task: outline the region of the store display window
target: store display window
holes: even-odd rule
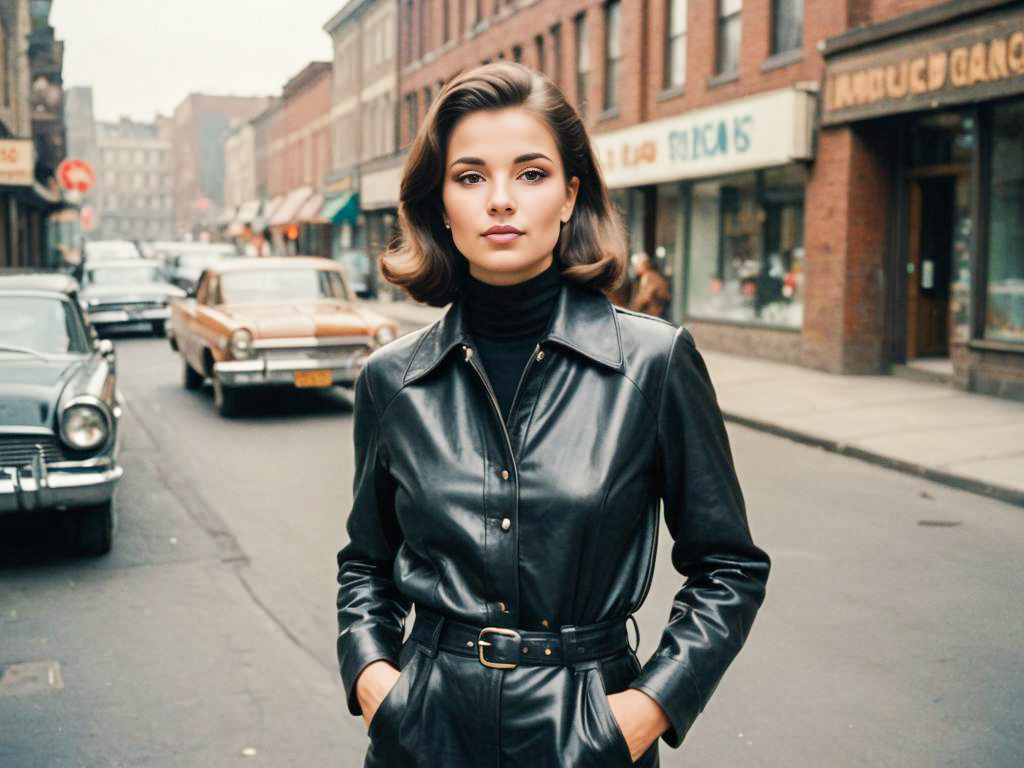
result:
[[[804,204],[807,172],[800,166],[791,166],[694,183],[691,189],[691,216],[688,267],[686,283],[687,303],[686,314],[692,317],[761,324],[798,329],[802,326],[804,305]]]
[[[987,305],[985,319],[985,338],[1024,343],[1024,140],[1024,102],[1009,103],[993,107],[990,177],[991,181],[989,212]]]

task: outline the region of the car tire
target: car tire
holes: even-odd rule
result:
[[[219,379],[214,378],[213,382],[214,404],[220,416],[226,418],[231,418],[238,415],[240,393],[236,388],[224,385]]]
[[[112,548],[113,539],[117,524],[116,509],[112,499],[105,502],[76,510],[72,513],[77,515],[77,548],[81,553],[92,556],[100,556],[108,554]]]
[[[183,361],[183,384],[185,389],[190,390],[195,390],[200,388],[204,382],[204,376],[193,369],[187,361]]]
[[[167,334],[165,321],[161,320],[151,322],[151,324],[153,335],[159,338],[164,338]]]

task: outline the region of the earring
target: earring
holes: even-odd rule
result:
[[[444,225],[446,229],[450,229],[451,227],[450,222],[446,221],[445,220]]]

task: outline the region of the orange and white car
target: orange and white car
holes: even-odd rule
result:
[[[371,351],[395,338],[398,326],[392,321],[357,305],[345,279],[343,267],[328,259],[309,257],[244,259],[220,262],[206,269],[199,278],[194,292],[171,303],[170,344],[183,358],[183,386],[197,390],[207,378],[212,379],[215,405],[222,416],[236,413],[240,388],[276,385],[303,388],[352,386]]]

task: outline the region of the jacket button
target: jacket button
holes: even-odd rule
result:
[[[509,530],[511,526],[511,520],[508,518],[504,518],[501,522],[501,526],[503,530]]]
[[[507,480],[510,478],[510,474],[508,470],[507,469],[503,469],[501,473],[501,476],[503,480]]]
[[[536,358],[537,362],[543,361],[543,360],[545,356],[545,352],[542,350],[537,353]]]
[[[544,650],[545,655],[549,656],[552,655],[552,650],[549,648],[545,648],[545,652]]]

